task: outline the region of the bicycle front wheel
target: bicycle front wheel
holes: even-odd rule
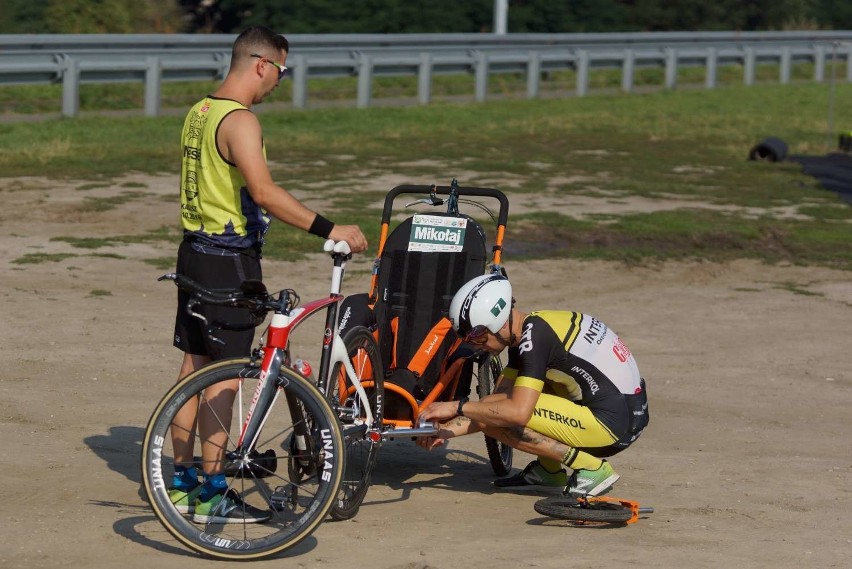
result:
[[[543,498],[534,503],[534,510],[543,515],[573,521],[588,522],[625,523],[632,518],[633,514],[630,508],[617,503],[607,502],[581,502],[574,498],[567,496]]]
[[[331,517],[336,520],[350,519],[356,515],[369,488],[381,441],[382,403],[384,398],[383,369],[378,346],[371,332],[366,327],[355,327],[348,331],[343,338],[349,360],[353,367],[357,378],[364,389],[367,397],[366,405],[357,392],[342,363],[335,364],[330,375],[329,398],[332,406],[341,421],[346,455],[344,474],[335,504],[330,511]],[[368,422],[366,412],[368,406],[373,418],[372,423]]]
[[[145,492],[157,518],[180,542],[197,551],[217,558],[237,560],[265,557],[289,548],[312,533],[332,506],[343,472],[343,441],[339,425],[327,401],[312,383],[288,369],[281,369],[273,394],[254,404],[262,381],[261,370],[245,359],[216,362],[197,371],[176,384],[158,404],[147,426],[142,445],[142,479]],[[175,465],[196,468],[199,473],[221,471],[223,467],[229,488],[215,510],[199,500],[200,486],[183,492],[172,487]],[[252,413],[261,413],[262,426],[256,440],[237,445],[241,429]],[[308,448],[295,457],[289,444],[297,432]],[[293,477],[287,465],[298,460],[310,464]]]
[[[502,373],[503,367],[499,357],[488,354],[486,359],[478,364],[477,371],[477,385],[478,395],[480,399],[493,393],[496,387],[496,382]],[[486,435],[485,439],[487,452],[491,466],[496,476],[506,476],[511,471],[513,459],[513,451],[512,447]]]

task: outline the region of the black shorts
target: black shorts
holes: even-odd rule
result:
[[[194,249],[189,241],[185,240],[180,245],[177,258],[176,272],[186,276],[210,289],[238,289],[243,281],[250,279],[262,280],[262,276],[259,256],[255,250],[249,250],[251,254],[241,253],[226,256],[202,253]],[[207,356],[214,360],[250,355],[254,338],[255,328],[241,331],[214,329],[214,336],[225,343],[212,341],[202,321],[190,315],[185,308],[190,295],[178,289],[178,299],[175,323],[174,346],[187,353]],[[220,321],[235,325],[249,324],[252,320],[249,312],[245,309],[198,304],[194,310],[203,315],[209,322]]]
[[[626,432],[612,445],[606,447],[589,449],[582,449],[594,456],[601,458],[610,457],[629,447],[641,434],[649,422],[649,410],[647,396],[647,386],[643,377],[641,380],[641,393],[634,395],[625,396],[630,414],[629,424]]]

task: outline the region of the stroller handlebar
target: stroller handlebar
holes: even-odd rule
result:
[[[382,217],[382,224],[389,223],[391,218],[394,199],[401,194],[426,194],[430,197],[417,200],[408,205],[423,203],[434,205],[442,205],[446,200],[436,200],[432,195],[437,194],[450,196],[451,186],[404,185],[400,185],[393,189],[386,195]],[[455,190],[458,196],[470,196],[487,197],[499,200],[500,208],[498,216],[498,225],[505,226],[508,218],[508,198],[499,190],[491,188],[467,187],[456,186]]]

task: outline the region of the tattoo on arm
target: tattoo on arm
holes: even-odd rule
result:
[[[507,439],[514,441],[523,441],[527,440],[525,437],[525,427],[521,426],[515,426],[511,427],[507,427],[501,428]],[[530,433],[534,433],[531,430]]]
[[[524,428],[520,436],[520,440],[532,444],[540,444],[546,441],[547,439],[538,433],[529,429]]]
[[[516,441],[535,445],[540,444],[554,443],[557,442],[549,438],[524,426],[514,426],[512,427],[506,427],[502,429],[507,438]]]

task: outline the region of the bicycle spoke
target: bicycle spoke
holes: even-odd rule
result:
[[[262,413],[258,449],[240,449],[236,447],[236,432],[241,429],[260,376],[259,369],[240,359],[240,364],[225,362],[204,368],[184,379],[160,403],[149,424],[143,442],[143,485],[156,515],[168,530],[182,542],[199,551],[224,559],[240,559],[262,557],[291,546],[312,532],[332,505],[342,475],[344,455],[342,437],[337,421],[324,397],[305,379],[288,377],[279,393],[294,403],[292,407],[271,401],[258,404],[256,413]],[[210,471],[213,454],[225,457],[224,467],[227,487],[210,502],[202,503],[197,498],[198,492],[170,495],[169,484],[174,463],[173,428],[175,436],[194,439],[195,455],[201,446],[207,461],[193,459],[192,463]],[[290,442],[297,432],[306,432],[311,438],[308,447],[314,449],[308,457],[314,468],[309,476],[304,469],[289,468],[301,458],[290,451]],[[185,404],[196,405],[199,412],[193,431],[189,431],[175,419]],[[235,377],[243,378],[237,383],[232,383]]]

